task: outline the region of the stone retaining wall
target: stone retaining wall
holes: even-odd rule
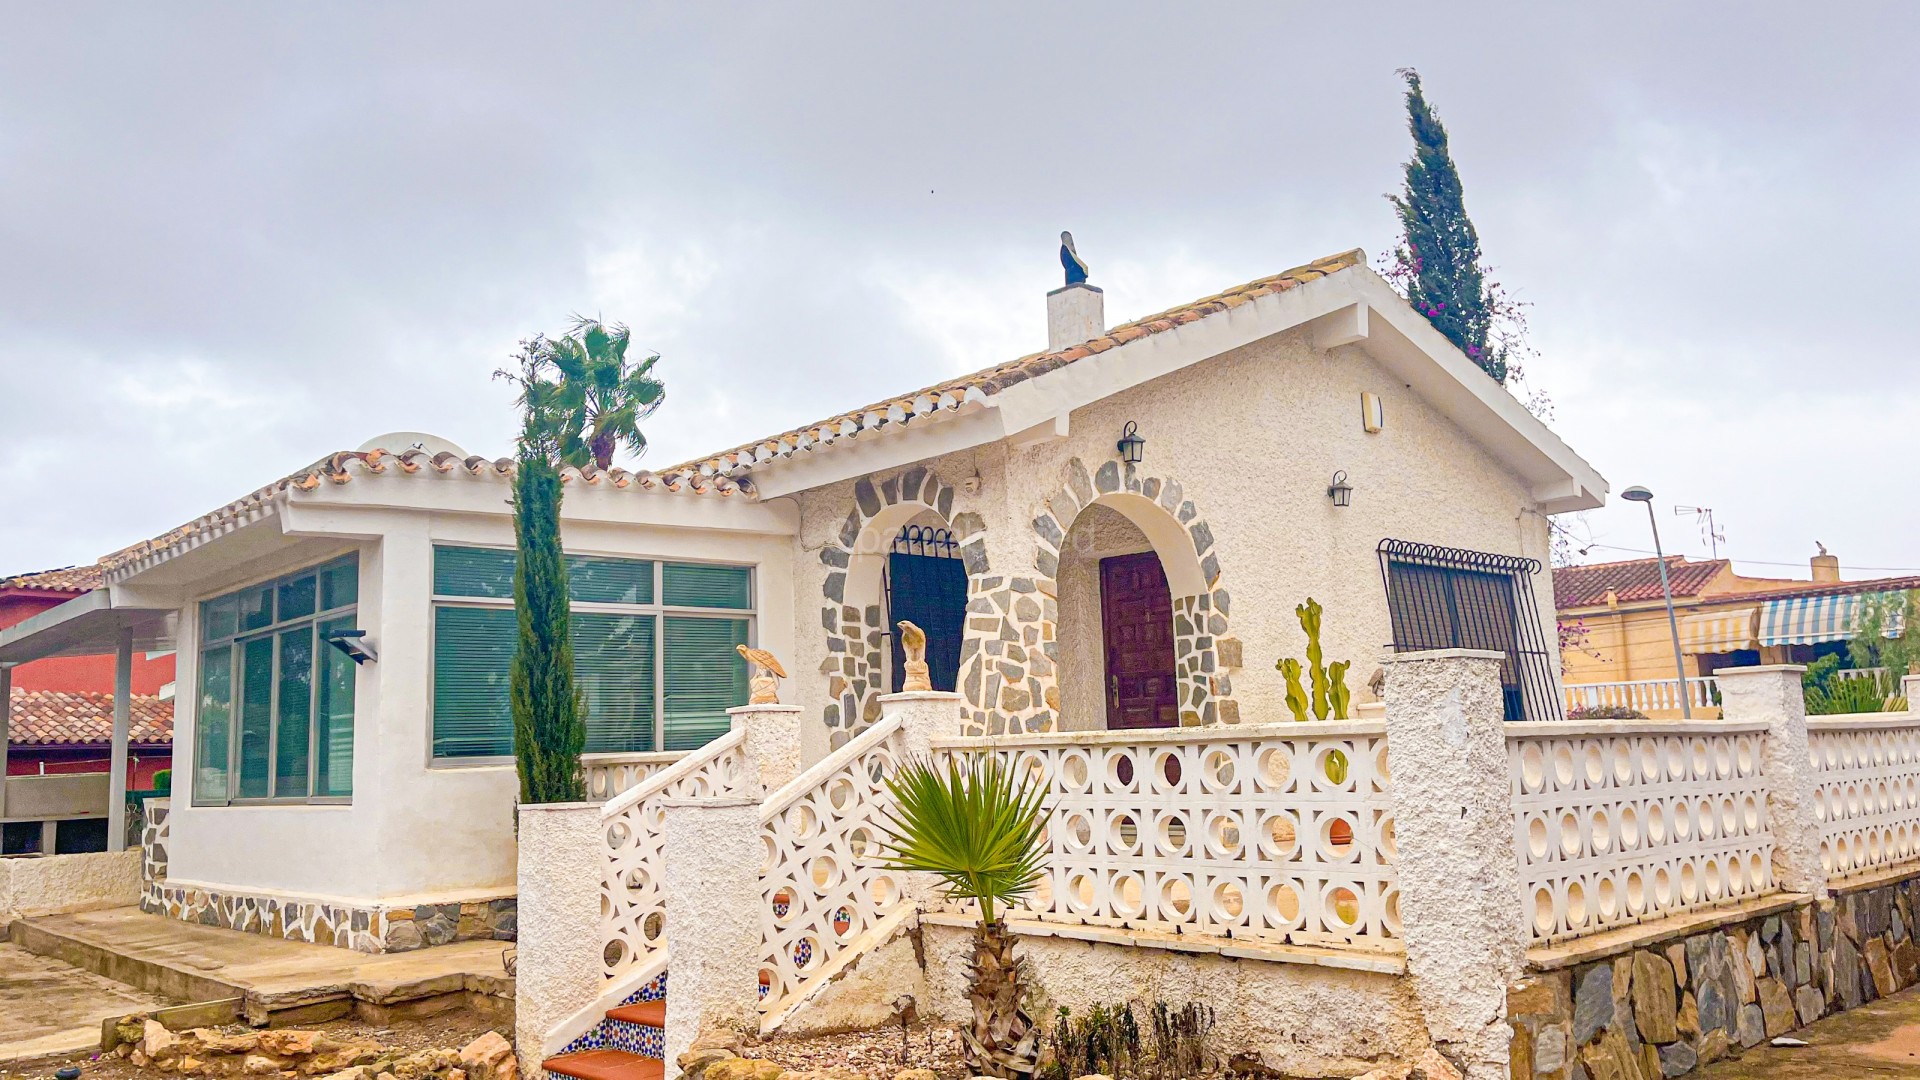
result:
[[[1577,1077],[1641,1080],[1678,1076],[1834,1013],[1850,1009],[1920,982],[1920,945],[1914,938],[1914,909],[1920,901],[1920,876],[1844,891],[1826,901],[1801,900],[1779,911],[1727,921],[1685,936],[1646,937],[1609,956],[1548,971],[1537,970],[1508,990],[1512,1075],[1517,1080],[1573,1080]]]

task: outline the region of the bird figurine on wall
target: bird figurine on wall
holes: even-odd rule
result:
[[[929,670],[925,657],[927,640],[925,632],[911,621],[902,620],[897,624],[900,631],[900,641],[904,658],[902,693],[932,691]]]
[[[1085,284],[1088,280],[1088,267],[1077,253],[1071,233],[1064,230],[1061,234],[1060,258],[1065,272],[1065,285]]]
[[[749,647],[743,644],[736,646],[736,650],[750,666],[751,675],[749,705],[779,704],[778,689],[778,680],[789,676],[777,659],[768,651]]]

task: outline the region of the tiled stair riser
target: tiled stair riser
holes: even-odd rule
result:
[[[600,1023],[570,1042],[554,1056],[558,1056],[598,1049],[616,1049],[646,1057],[659,1058],[664,1057],[664,1032],[661,1028],[603,1018]],[[664,999],[666,993],[667,973],[663,972],[622,1001],[621,1005]]]

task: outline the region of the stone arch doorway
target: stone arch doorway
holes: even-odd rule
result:
[[[821,715],[834,749],[879,718],[879,697],[892,690],[895,648],[889,572],[896,545],[904,532],[946,531],[968,584],[952,601],[957,607],[944,616],[964,627],[966,594],[987,570],[982,520],[975,514],[953,515],[954,490],[922,466],[883,480],[863,478],[854,484],[854,506],[835,540],[824,546],[819,557],[829,569],[824,581],[821,623],[828,649],[820,671],[826,682],[827,701]],[[924,603],[916,613],[927,615]]]
[[[1238,711],[1223,654],[1237,662],[1229,629],[1230,598],[1222,584],[1211,529],[1178,482],[1166,477],[1142,477],[1110,460],[1091,475],[1078,459],[1068,462],[1069,481],[1034,523],[1040,544],[1037,566],[1047,577],[1040,586],[1058,599],[1055,651],[1060,726],[1071,729],[1182,726],[1238,722]]]

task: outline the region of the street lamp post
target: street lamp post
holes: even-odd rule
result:
[[[1683,719],[1691,719],[1690,690],[1688,686],[1669,577],[1658,534],[1657,524],[1651,503],[1653,495],[1649,489],[1635,485],[1621,491],[1621,497],[1627,500],[1643,503],[1647,509],[1655,547],[1656,557],[1670,629]]]

